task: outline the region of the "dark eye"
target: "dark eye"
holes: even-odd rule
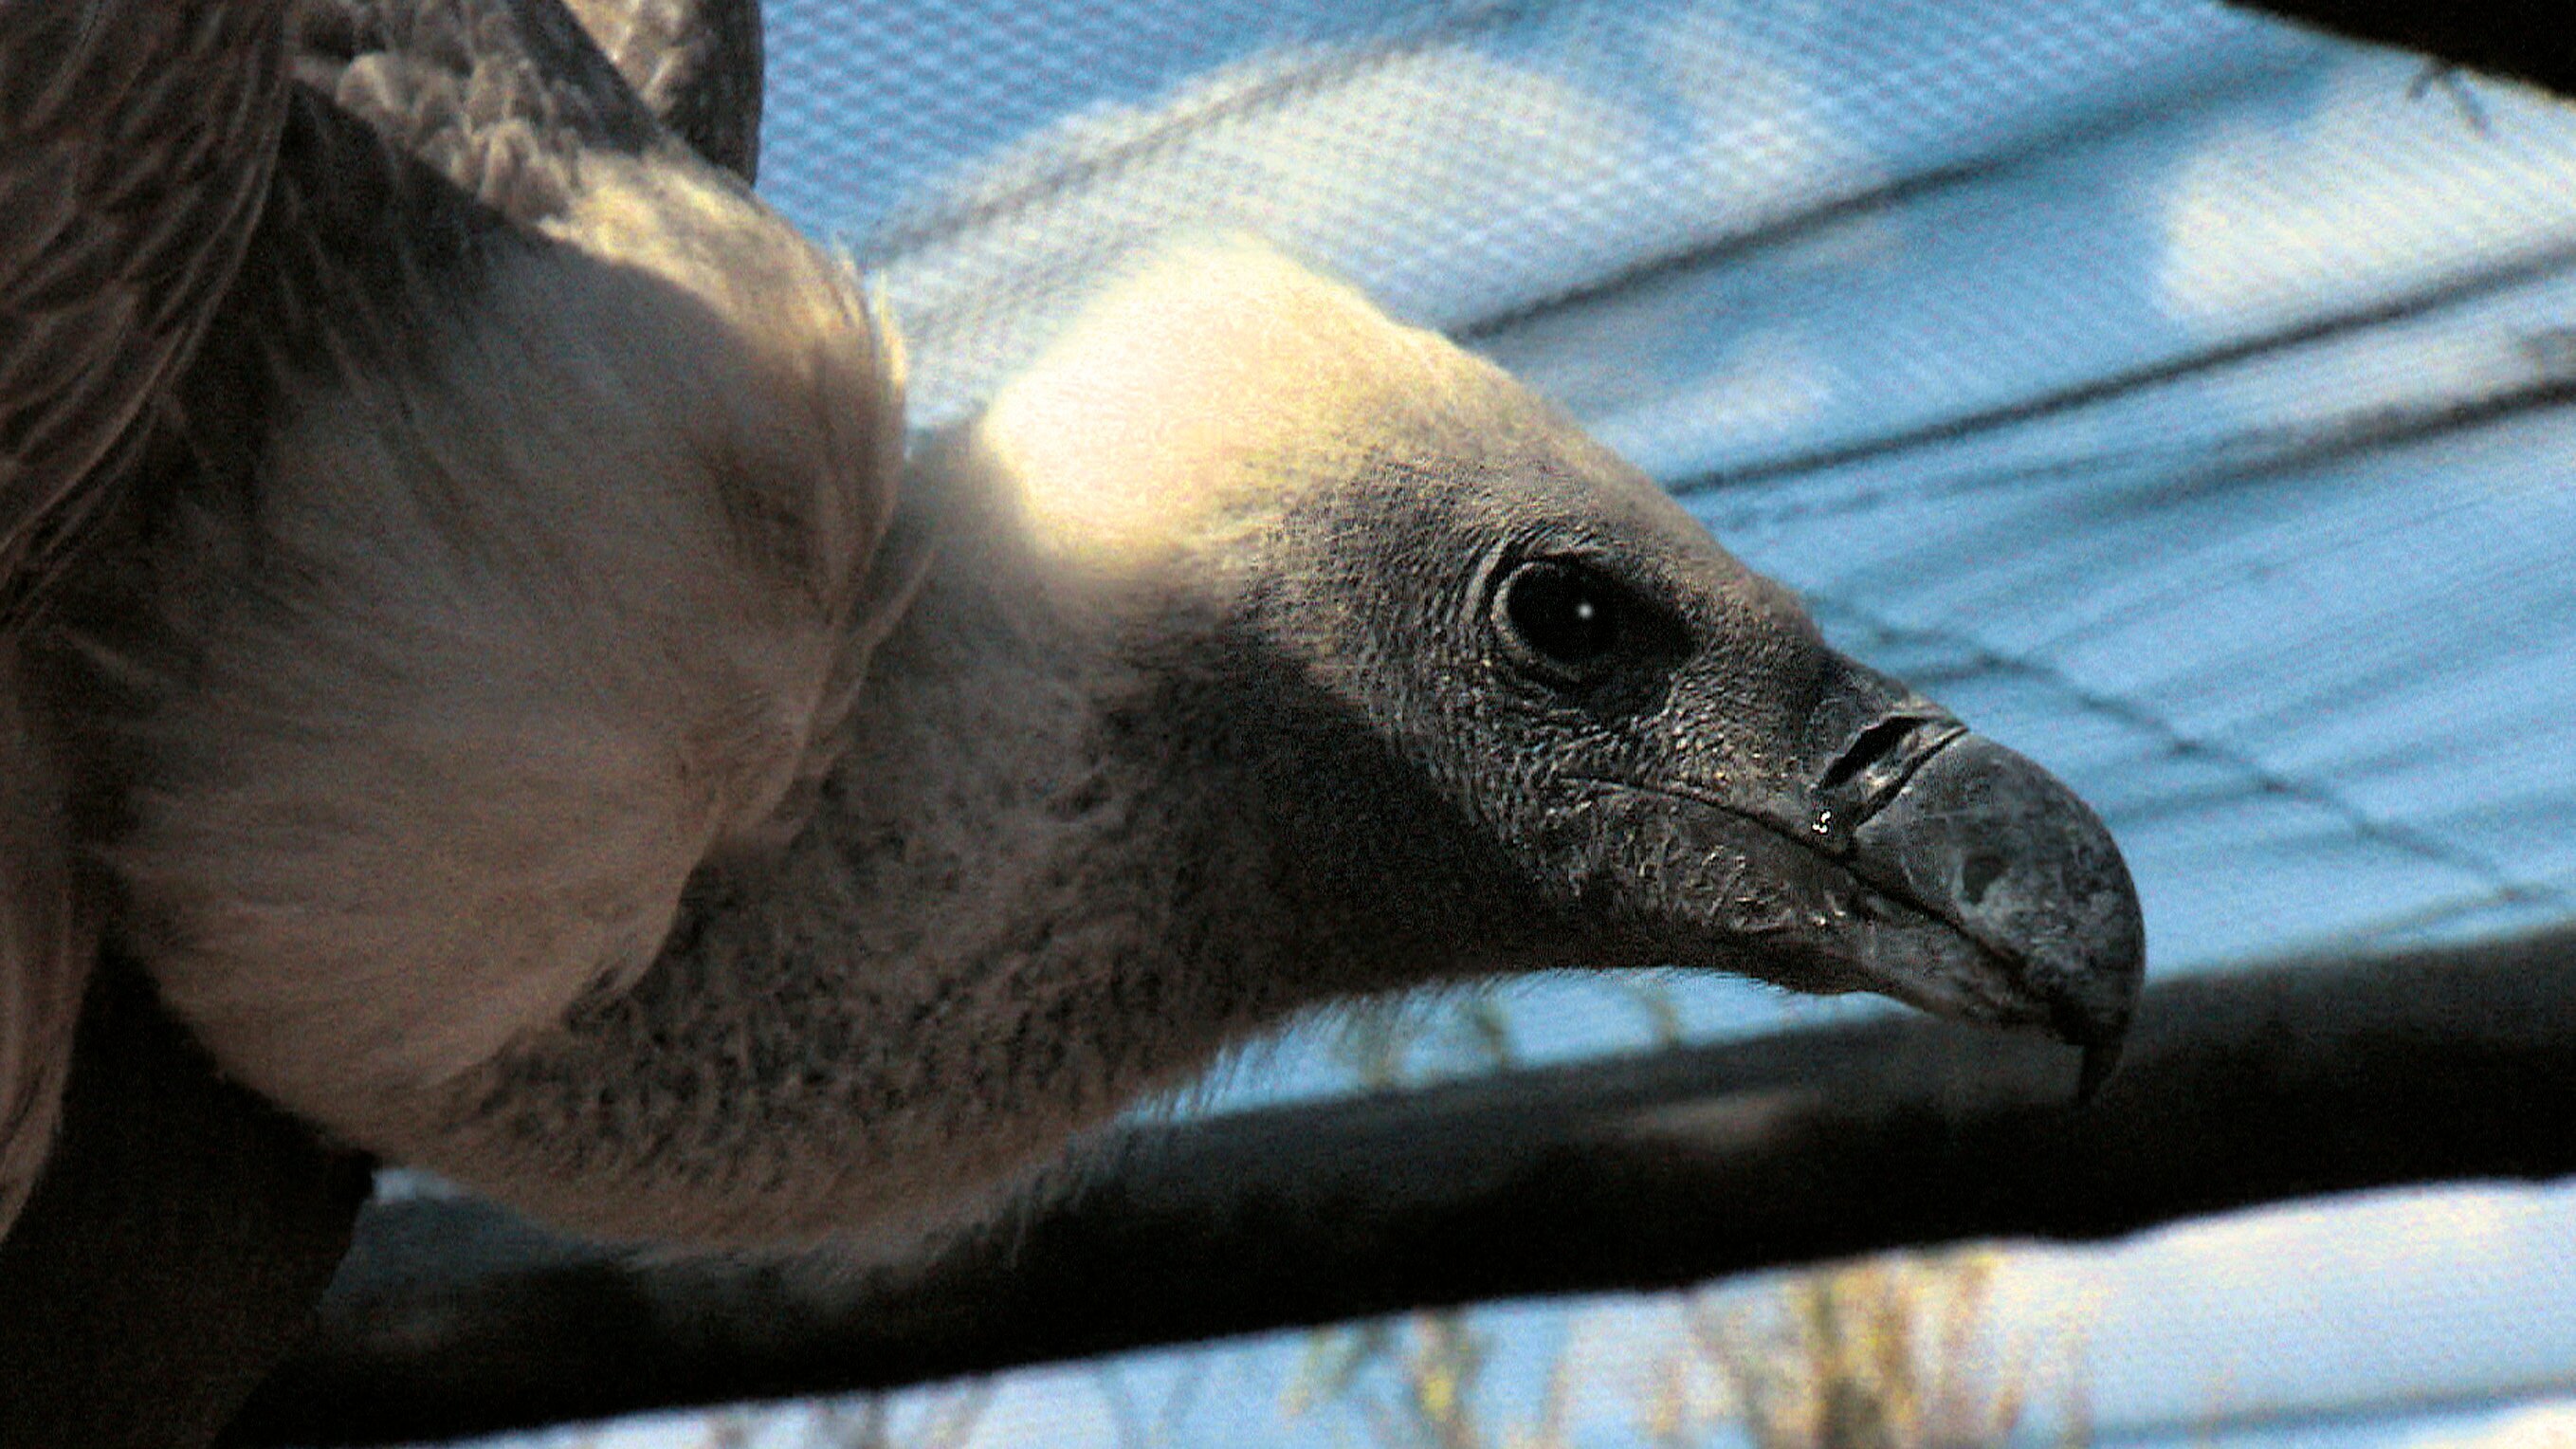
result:
[[[1501,598],[1505,616],[1519,640],[1550,662],[1571,669],[1584,669],[1613,652],[1620,637],[1619,603],[1604,587],[1578,569],[1551,561],[1523,565],[1506,580]]]
[[[1534,560],[1519,565],[1505,578],[1495,599],[1496,617],[1507,637],[1528,664],[1558,685],[1579,686],[1597,682],[1638,639],[1634,637],[1651,619],[1630,593],[1591,568],[1561,560]]]

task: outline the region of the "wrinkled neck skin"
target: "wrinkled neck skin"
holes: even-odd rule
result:
[[[824,1241],[887,1250],[1002,1203],[1077,1138],[1147,1094],[1189,1082],[1228,1045],[1321,1000],[1540,962],[1541,926],[1513,920],[1510,898],[1430,800],[1409,801],[1403,773],[1224,616],[1176,631],[1162,583],[1069,572],[1032,548],[991,465],[951,442],[918,464],[897,535],[935,538],[921,594],[874,658],[845,755],[784,855],[710,864],[692,882],[670,944],[633,990],[577,1007],[568,1023],[460,1082],[438,1134],[465,1150],[451,1169],[525,1208],[592,1231],[724,1244]]]

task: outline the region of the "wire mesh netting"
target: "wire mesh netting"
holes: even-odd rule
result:
[[[838,237],[883,284],[912,346],[919,422],[953,420],[1042,344],[1088,287],[1170,234],[1252,230],[1494,356],[1676,490],[1736,553],[1805,592],[1830,635],[2053,768],[2102,809],[2137,869],[2159,974],[2293,951],[2500,932],[2576,915],[2576,408],[2576,116],[2544,98],[2177,0],[1521,0],[771,2],[765,193],[812,231]],[[2186,1436],[2265,1417],[2360,1422],[2406,1407],[2576,1386],[2567,1204],[2546,1196],[2465,1209],[2458,1199],[2145,1244],[2064,1272],[2093,1306],[2094,1423],[2105,1435]],[[1492,1357],[1529,1383],[1589,1327],[1519,1309],[1494,1319]],[[1758,1030],[1790,1009],[1765,994],[1684,987],[1699,1029]],[[1515,1019],[1539,1052],[1621,1040],[1595,1003]],[[1159,1442],[1273,1442],[1276,1392],[1243,1423],[1202,1414]],[[2566,1413],[2533,1410],[2485,1442],[2570,1442]],[[1061,1410],[1058,1442],[1156,1442]],[[1024,1391],[1019,1423],[1044,1425],[1062,1374]],[[1203,1385],[1206,1360],[1161,1358],[1135,1372]],[[2006,1287],[2041,1297],[2057,1268],[2033,1259]]]
[[[2476,931],[2569,914],[2576,822],[2576,582],[2561,565],[2576,519],[2559,477],[2576,374],[2576,126],[2533,96],[2430,79],[2425,68],[2190,3],[1370,4],[774,5],[768,193],[810,227],[839,236],[885,283],[914,349],[923,420],[951,418],[1039,344],[1087,284],[1163,234],[1250,229],[1358,282],[1399,313],[1470,338],[1685,495],[1734,550],[1806,591],[1841,642],[1898,670],[2060,771],[2104,808],[2141,875],[2159,970],[2401,932]]]

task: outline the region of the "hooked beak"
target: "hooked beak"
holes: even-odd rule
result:
[[[2144,929],[2132,879],[2104,824],[2072,791],[2030,760],[1970,731],[1932,703],[1854,665],[1844,688],[1811,724],[1807,746],[1789,752],[1768,786],[1737,776],[1733,788],[1692,782],[1619,785],[1595,777],[1591,828],[1628,842],[1619,896],[1632,923],[1648,927],[1644,948],[1679,964],[1713,964],[1809,992],[1875,991],[1948,1018],[2049,1032],[2084,1049],[2079,1095],[2089,1098],[2115,1064],[2144,976]]]
[[[2061,782],[2022,756],[1943,718],[1917,719],[1890,754],[1896,766],[1860,792],[1846,865],[1863,883],[1954,930],[1962,942],[1887,951],[1864,965],[1874,988],[1942,1014],[2009,1025],[2040,1026],[2085,1050],[2079,1094],[2089,1098],[2115,1064],[2144,975],[2144,930],[2139,905],[2126,865],[2101,820]]]

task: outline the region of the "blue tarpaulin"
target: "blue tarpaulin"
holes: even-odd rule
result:
[[[2104,812],[2139,876],[2157,975],[2280,955],[2502,933],[2576,916],[2576,112],[2548,99],[2199,4],[2155,0],[1556,0],[1391,4],[1333,0],[962,0],[925,6],[773,0],[764,191],[810,230],[839,238],[881,282],[912,345],[918,422],[955,418],[1046,338],[1089,284],[1170,233],[1253,230],[1497,358],[1678,492],[1733,550],[1806,594],[1829,635],[2055,769]],[[2187,1429],[2193,1397],[2351,1403],[2353,1343],[2320,1339],[2245,1360],[2224,1389],[2166,1358],[2105,1370],[2101,1416]],[[2558,1298],[2460,1311],[2513,1337],[2442,1345],[2408,1396],[2576,1382],[2576,1316]],[[1694,996],[1703,1027],[1758,1030],[1789,1008],[1751,990]],[[2507,1260],[2568,1289],[2569,1262],[2526,1245]],[[2244,1265],[2175,1293],[2267,1292]],[[2365,1301],[2336,1299],[2345,1333],[2376,1334]]]
[[[1686,497],[1732,549],[1807,593],[1831,633],[2060,771],[2105,811],[2140,875],[2158,970],[2420,934],[2497,931],[2576,913],[2576,494],[2576,116],[2529,93],[2439,79],[2419,60],[2324,42],[2206,5],[2158,3],[1451,3],[822,5],[775,3],[767,192],[811,229],[839,237],[883,280],[913,347],[921,419],[952,417],[1038,344],[1090,281],[1170,232],[1256,230],[1491,353]]]

